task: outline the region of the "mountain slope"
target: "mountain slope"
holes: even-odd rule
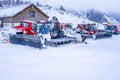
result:
[[[70,12],[70,11],[58,9],[59,8],[53,8],[49,6],[40,6],[39,8],[44,12],[50,17],[50,19],[54,16],[56,16],[60,22],[65,23],[74,23],[72,24],[85,23],[83,22],[88,23],[93,23],[93,21],[88,20],[88,19],[83,17],[79,15],[79,16],[76,14]]]
[[[95,4],[92,4],[93,1],[92,1],[88,3],[88,1],[84,1],[78,0],[79,1],[67,0],[62,1],[64,0],[55,1],[57,0],[36,0],[37,2],[41,2],[39,3],[43,5],[46,6],[44,5],[49,5],[55,8],[56,9],[61,7],[62,6],[68,11],[72,12],[73,14],[77,14],[78,17],[82,15],[83,16],[84,16],[84,12],[88,12],[87,13],[86,17],[88,17],[88,19],[96,22],[101,23],[110,21],[110,22],[114,23],[115,20],[115,23],[118,19],[119,21],[119,18],[112,17],[112,16],[107,16],[110,14],[106,14],[107,11],[103,9],[107,8],[105,7],[102,9],[104,10],[97,8],[96,7],[99,7],[100,4],[96,3],[96,4],[96,6],[95,5]],[[104,1],[98,1],[101,2],[103,5],[104,3],[102,2],[106,2]],[[35,3],[35,1],[32,1],[33,2]],[[84,4],[85,5],[82,4],[83,2]],[[108,5],[107,7],[109,8]],[[110,2],[112,2],[111,0]],[[81,12],[82,10],[82,14]],[[109,17],[109,19],[107,18]],[[110,19],[111,17],[111,20]]]
[[[109,15],[97,10],[93,9],[89,10],[86,12],[86,14],[87,18],[93,21],[100,23],[109,22],[113,23],[117,23],[119,22],[112,17],[110,16]]]

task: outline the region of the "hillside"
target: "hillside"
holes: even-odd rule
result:
[[[88,23],[92,23],[94,22],[90,20],[86,18],[85,18],[82,16],[80,16],[71,12],[66,10],[62,10],[59,8],[55,8],[48,6],[40,6],[39,8],[44,12],[51,18],[48,19],[50,19],[54,16],[56,16],[59,20],[61,23],[72,23],[77,25],[79,23],[85,23],[83,22]]]
[[[53,13],[55,17],[56,14],[57,16],[58,17],[59,17],[58,15],[61,15],[59,14],[57,14],[55,13],[58,12],[62,14],[64,14],[62,18],[63,19],[65,19],[65,21],[69,22],[71,21],[65,18],[70,18],[70,19],[75,20],[74,22],[80,23],[87,22],[87,23],[91,21],[97,22],[99,23],[103,23],[108,21],[114,23],[115,21],[116,23],[118,19],[119,22],[119,17],[115,17],[117,16],[119,16],[115,14],[111,16],[111,14],[106,14],[106,12],[101,10],[98,8],[98,10],[95,6],[94,8],[95,4],[92,7],[92,2],[94,1],[92,1],[88,3],[86,2],[88,1],[82,1],[81,3],[81,0],[76,1],[68,0],[63,1],[63,0],[58,1],[52,0],[38,0],[34,1],[20,0],[14,1],[16,0],[8,1],[10,0],[3,1],[1,0],[0,3],[0,5],[1,3],[3,7],[8,7],[24,4],[28,4],[33,3],[39,6],[43,7],[43,6],[46,7],[45,10],[44,9],[44,8],[43,9],[47,14],[48,12],[48,14],[50,17],[53,16],[50,11],[49,13],[47,9],[46,10],[47,7],[51,7],[51,9]],[[70,17],[68,15],[68,14],[75,17],[74,19]],[[83,18],[85,18],[87,19],[83,21]],[[64,17],[65,15],[68,16],[68,17],[64,18],[66,17]],[[53,11],[54,10],[56,10],[56,12],[54,12]],[[80,6],[77,5],[80,3]],[[78,22],[78,18],[80,19]],[[103,1],[99,2],[102,3],[102,2]],[[110,18],[109,19],[109,20],[106,19]],[[60,21],[64,22],[61,20],[60,20]],[[75,6],[70,6],[73,5]],[[99,5],[97,6],[99,7]],[[85,4],[87,5],[84,5]],[[47,10],[47,12],[46,11]]]
[[[74,20],[76,20],[76,22],[81,23],[81,22],[84,23],[84,22],[88,23],[93,22],[102,23],[109,22],[114,23],[118,23],[119,19],[115,17],[110,16],[110,15],[103,12],[99,10],[93,9],[88,9],[82,10],[84,9],[77,10],[70,8],[65,7],[60,5],[59,6],[55,6],[53,7],[47,4],[45,5],[41,5],[40,9],[41,9],[50,16],[50,17],[56,15],[60,20],[60,18],[66,21],[69,22],[71,20],[71,15],[73,17],[79,18],[77,19],[81,19],[78,21],[77,20],[72,18]],[[63,17],[62,18],[57,15],[62,15]],[[65,16],[66,14],[68,17],[67,16],[67,21],[65,17]],[[70,15],[70,17],[68,16],[68,15]],[[52,14],[50,13],[53,12]],[[53,11],[54,9],[54,13]],[[62,21],[61,19],[60,21]],[[74,22],[73,20],[72,22]],[[58,13],[60,14],[57,14]]]

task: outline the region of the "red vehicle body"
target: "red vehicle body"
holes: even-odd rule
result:
[[[35,31],[34,31],[37,25],[35,22],[26,20],[22,20],[21,19],[20,24],[19,26],[15,26],[14,28],[21,31],[22,32],[18,32],[18,34],[24,34],[35,35],[36,34]]]
[[[96,33],[97,31],[96,24],[77,24],[79,25],[75,28],[77,29],[79,33],[82,33],[92,35]]]
[[[115,25],[105,24],[105,30],[109,30],[114,34],[118,34],[119,32],[118,27]]]

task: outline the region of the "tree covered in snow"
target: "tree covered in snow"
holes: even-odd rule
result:
[[[3,4],[5,6],[11,6],[23,4],[27,4],[31,3],[31,1],[25,0],[2,0],[1,2],[0,0],[0,4]]]
[[[67,10],[62,6],[60,6],[60,10],[65,11]]]
[[[1,1],[0,2],[0,7],[3,7]]]

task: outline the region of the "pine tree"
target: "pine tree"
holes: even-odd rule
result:
[[[8,6],[12,5],[11,4],[11,0],[8,0]]]
[[[60,10],[65,11],[66,11],[64,7],[62,6],[60,6]]]
[[[40,6],[40,3],[38,2],[36,2],[36,6]]]
[[[20,0],[16,0],[16,5],[19,5],[20,4]]]
[[[7,0],[3,0],[3,4],[6,5],[8,5],[8,1]]]
[[[21,2],[21,4],[24,4],[23,0]]]

